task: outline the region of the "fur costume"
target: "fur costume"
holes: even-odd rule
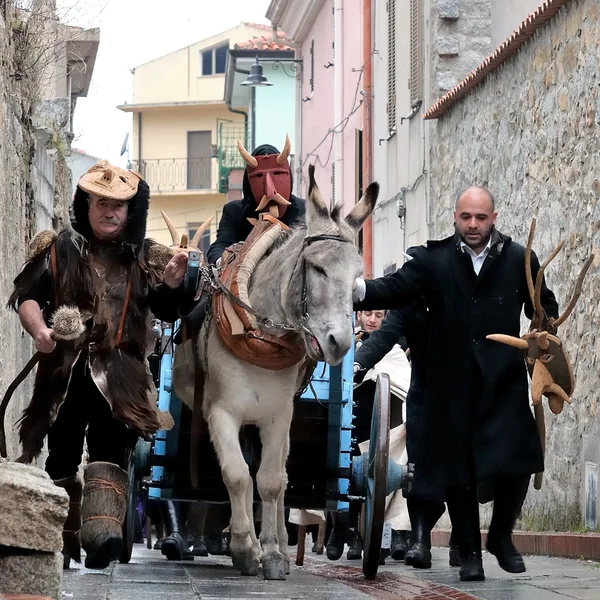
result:
[[[171,322],[177,319],[179,292],[161,284],[165,265],[147,260],[161,245],[145,238],[146,222],[150,195],[148,185],[136,175],[131,184],[129,180],[131,172],[125,172],[125,178],[119,177],[122,182],[131,186],[135,193],[129,194],[127,222],[121,236],[113,241],[99,241],[93,235],[88,216],[88,193],[80,186],[88,175],[84,175],[76,192],[73,205],[74,219],[72,226],[55,235],[46,231],[36,236],[30,245],[31,256],[15,280],[9,306],[16,310],[23,301],[32,299],[38,302],[48,323],[53,311],[62,306],[78,307],[87,328],[76,340],[58,342],[53,352],[44,355],[39,363],[32,400],[21,417],[19,429],[24,458],[30,463],[41,452],[44,440],[67,393],[73,368],[78,359],[86,356],[90,374],[99,390],[109,403],[116,418],[142,436],[149,436],[159,429],[168,428],[169,416],[159,412],[147,395],[152,391],[146,358],[149,309],[160,319]],[[102,171],[119,174],[122,170],[101,163],[87,173]],[[125,309],[128,286],[130,287],[129,298]],[[123,318],[122,333],[118,333]]]

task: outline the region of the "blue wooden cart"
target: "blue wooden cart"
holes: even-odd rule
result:
[[[349,351],[340,366],[331,367],[323,363],[317,365],[309,386],[297,399],[290,434],[290,451],[287,466],[289,484],[285,496],[285,507],[348,511],[350,499],[365,501],[365,516],[363,574],[371,580],[377,573],[384,522],[385,498],[392,491],[408,485],[411,477],[410,470],[388,459],[390,419],[390,401],[389,378],[385,374],[378,378],[372,419],[369,451],[360,456],[351,457],[353,446],[358,442],[353,437],[352,395],[353,383],[353,351]],[[159,409],[170,411],[176,426],[169,431],[159,431],[152,442],[140,441],[136,448],[131,474],[133,490],[143,487],[149,499],[191,502],[224,503],[229,501],[215,453],[208,435],[201,441],[200,450],[203,460],[202,474],[197,488],[192,487],[189,471],[191,412],[179,399],[172,387],[172,369],[174,348],[171,325],[163,325],[160,331],[160,354]]]

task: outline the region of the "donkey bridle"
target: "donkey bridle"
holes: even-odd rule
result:
[[[315,337],[306,324],[309,317],[307,301],[308,299],[306,277],[306,261],[303,256],[303,251],[314,242],[331,240],[346,243],[352,243],[340,236],[335,235],[321,234],[323,235],[308,236],[304,239],[301,253],[302,267],[302,284],[301,301],[302,313],[296,324],[280,323],[275,323],[272,319],[261,316],[255,310],[232,293],[222,281],[219,276],[219,270],[213,265],[210,271],[203,267],[200,269],[207,272],[208,276],[203,273],[203,279],[209,280],[213,288],[222,291],[227,298],[255,317],[258,323],[269,329],[280,329],[290,331],[303,332]],[[292,272],[292,277],[295,270],[295,268]]]

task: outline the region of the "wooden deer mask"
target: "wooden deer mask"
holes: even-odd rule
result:
[[[532,382],[532,400],[534,407],[540,403],[543,395],[547,396],[550,409],[555,414],[561,413],[565,402],[570,403],[575,383],[571,365],[561,340],[555,335],[556,330],[571,314],[581,293],[584,278],[594,259],[593,254],[587,259],[579,275],[573,295],[562,314],[555,320],[546,315],[541,302],[541,291],[544,272],[546,268],[564,246],[564,240],[560,243],[540,267],[534,285],[531,268],[531,254],[536,222],[533,218],[525,254],[525,270],[530,297],[534,309],[529,332],[518,338],[503,334],[492,334],[487,336],[488,339],[518,348],[523,353]]]

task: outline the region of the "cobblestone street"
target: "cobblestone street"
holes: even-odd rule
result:
[[[360,562],[341,560],[334,563],[309,553],[302,568],[293,566],[287,582],[266,582],[259,578],[242,578],[234,571],[227,557],[196,558],[194,562],[169,563],[159,552],[137,545],[130,565],[115,564],[103,571],[95,572],[78,566],[64,574],[63,597],[78,600],[124,600],[163,599],[168,600],[217,599],[248,600],[262,598],[270,600],[288,600],[306,598],[312,600],[358,600],[372,598],[383,600],[564,600],[598,600],[600,587],[600,564],[578,561],[539,557],[526,557],[527,573],[516,576],[501,571],[487,553],[484,558],[487,580],[481,583],[459,583],[458,570],[447,567],[447,550],[434,549],[434,567],[427,571],[419,571],[388,560],[375,582],[363,580]]]

